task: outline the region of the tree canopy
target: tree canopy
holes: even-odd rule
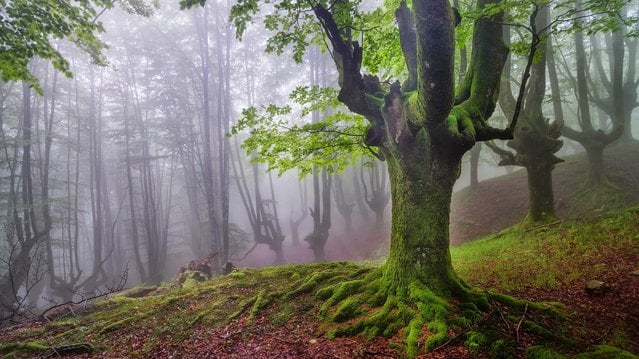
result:
[[[2,80],[6,82],[19,80],[30,82],[39,90],[38,81],[29,68],[29,62],[32,58],[37,57],[50,61],[56,69],[71,77],[70,65],[58,49],[56,41],[62,39],[70,41],[83,51],[90,55],[96,64],[104,64],[108,61],[102,56],[106,45],[97,35],[104,30],[98,18],[105,10],[113,7],[116,1],[110,0],[85,0],[81,1],[55,0],[32,1],[26,0],[0,0],[0,71]],[[147,16],[151,14],[153,7],[144,0],[119,0],[119,6],[127,12]]]

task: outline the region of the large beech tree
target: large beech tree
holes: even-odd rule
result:
[[[298,21],[284,16],[266,15],[267,28],[279,30],[269,43],[270,48],[292,44],[295,56],[302,56],[305,40],[299,41],[302,31],[318,23],[327,41],[339,75],[339,100],[352,111],[365,117],[371,123],[365,135],[365,144],[375,149],[379,159],[387,161],[392,193],[392,223],[390,255],[384,266],[363,281],[347,282],[323,292],[327,298],[323,312],[337,309],[331,316],[335,319],[343,319],[353,313],[364,302],[383,309],[341,328],[336,335],[365,331],[375,335],[409,325],[409,353],[416,354],[421,329],[427,322],[433,334],[427,341],[428,348],[446,339],[449,305],[445,299],[453,298],[486,306],[487,298],[474,292],[459,279],[451,265],[448,229],[452,188],[459,175],[462,155],[478,141],[511,138],[514,124],[503,130],[490,127],[487,122],[495,107],[501,74],[509,50],[502,40],[502,13],[476,20],[471,62],[463,82],[455,93],[455,32],[456,14],[447,0],[424,0],[413,2],[412,10],[402,1],[395,12],[403,55],[408,69],[408,77],[402,84],[398,81],[388,85],[376,77],[362,74],[362,46],[351,38],[354,4],[346,2],[307,2],[317,22],[300,25],[299,17],[309,16],[298,4],[280,3],[279,11],[287,7],[289,14],[297,13]],[[250,0],[237,2],[231,16],[240,33],[258,10],[258,3]],[[480,0],[477,5],[481,8],[498,1]]]

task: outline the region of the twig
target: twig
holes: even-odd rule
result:
[[[601,336],[597,338],[592,341],[593,343],[597,343],[598,342],[604,338],[609,334],[612,329],[612,328],[608,327],[605,331]]]
[[[528,303],[526,303],[524,311],[517,325],[516,330],[516,337],[518,344],[520,341],[520,337],[519,332],[521,325],[523,322],[527,312],[528,307]]]
[[[432,350],[432,352],[438,351],[439,349],[443,348],[451,343],[457,339],[462,335],[466,333],[469,330],[463,330],[452,338],[447,341],[439,346]]]
[[[511,329],[510,322],[504,317],[503,313],[496,304],[496,303],[493,302],[493,307],[496,309],[500,316],[502,320],[506,325],[510,333]]]

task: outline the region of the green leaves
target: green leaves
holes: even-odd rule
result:
[[[336,98],[337,90],[332,88],[310,87],[297,87],[290,96],[291,100],[298,105],[296,110],[289,106],[279,106],[272,104],[244,109],[241,118],[231,129],[231,135],[237,135],[244,131],[249,131],[249,137],[243,141],[242,147],[256,161],[268,164],[269,170],[277,169],[280,174],[292,169],[298,169],[301,176],[311,173],[314,166],[342,169],[357,162],[362,155],[368,154],[363,142],[363,135],[367,127],[367,122],[363,117],[339,110]],[[312,112],[325,114],[321,121],[300,123],[295,119],[307,117]]]
[[[358,35],[365,43],[363,57],[363,65],[370,73],[377,74],[383,79],[395,78],[400,76],[407,77],[407,72],[406,65],[402,51],[399,38],[399,31],[395,23],[394,12],[396,7],[383,7],[361,15],[357,20]]]
[[[68,61],[56,50],[56,39],[64,39],[72,42],[79,48],[90,56],[96,64],[106,64],[102,53],[106,46],[96,35],[104,30],[102,26],[97,20],[99,14],[96,9],[108,9],[112,7],[114,2],[110,0],[87,0],[81,1],[59,0],[14,0],[10,1],[2,0],[0,4],[0,73],[3,81],[23,81],[30,82],[38,92],[41,92],[37,79],[30,73],[28,66],[31,58],[36,57],[51,61],[53,67],[71,77]],[[145,16],[152,14],[153,7],[142,0],[123,0],[118,3],[125,11]]]

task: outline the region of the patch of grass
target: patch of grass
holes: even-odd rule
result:
[[[526,287],[556,287],[563,284],[568,284],[585,275],[594,276],[604,268],[597,263],[598,258],[607,252],[622,251],[629,253],[639,253],[639,231],[637,225],[639,218],[639,205],[627,210],[600,218],[578,221],[555,222],[537,227],[515,228],[452,248],[451,253],[456,271],[468,282],[481,287],[499,290],[520,290]]]
[[[592,213],[605,213],[610,211],[619,210],[627,206],[626,191],[621,187],[615,185],[607,180],[602,183],[594,186],[589,186],[583,184],[573,193],[567,198],[568,210],[568,215],[572,218],[579,218],[592,216]]]

